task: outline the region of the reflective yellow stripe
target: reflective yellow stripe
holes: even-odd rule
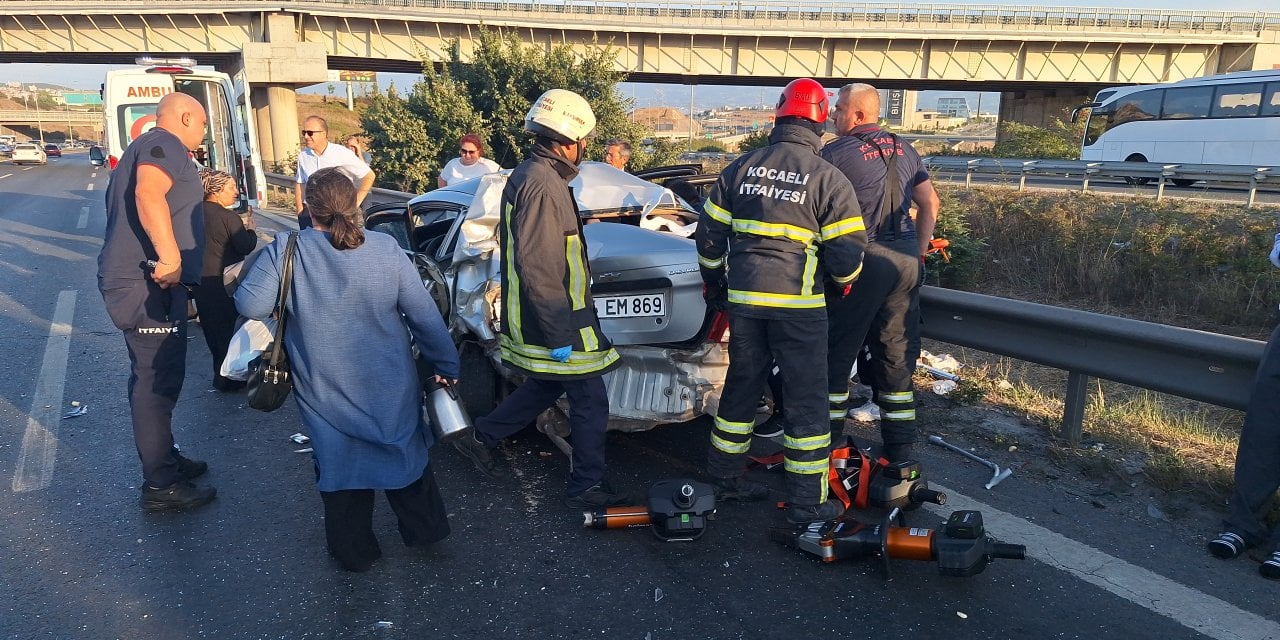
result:
[[[784,457],[784,470],[788,472],[803,474],[826,474],[829,468],[829,458],[825,457],[819,460],[811,461],[800,461],[794,460],[788,457]]]
[[[863,264],[859,264],[858,268],[853,271],[849,276],[833,276],[833,280],[839,284],[847,284],[855,280],[859,275],[862,269]]]
[[[502,358],[514,365],[532,371],[551,374],[570,375],[580,375],[602,370],[618,360],[619,356],[613,348],[604,351],[584,352],[573,351],[568,362],[561,363],[551,359],[549,349],[515,342],[507,336],[503,335],[500,340],[502,351]]]
[[[913,391],[906,391],[904,392],[882,392],[877,394],[880,400],[888,402],[900,403],[913,401]]]
[[[732,303],[760,306],[786,308],[825,308],[825,298],[821,295],[802,295],[767,293],[744,291],[729,289],[728,294],[728,300]]]
[[[724,258],[723,256],[713,259],[704,257],[699,253],[698,260],[700,265],[709,269],[718,269],[724,264]]]
[[[866,230],[865,224],[861,216],[855,216],[822,227],[820,231],[820,237],[824,242],[841,236],[850,233]]]
[[[733,222],[732,214],[728,211],[715,204],[712,200],[708,199],[704,205],[704,212],[714,220],[725,225],[731,225]]]
[[[509,291],[503,292],[503,298],[506,302],[505,320],[510,330],[511,337],[517,342],[523,342],[521,322],[520,291],[520,278],[516,269],[515,250],[515,242],[512,229],[514,221],[512,219],[514,205],[509,203],[504,213],[504,217],[506,221],[508,255],[502,257],[507,270],[507,279]]]
[[[829,420],[837,420],[845,418],[845,412],[844,408],[839,410],[829,410]]]
[[[711,435],[711,443],[716,449],[729,454],[744,454],[748,452],[751,444],[749,440],[741,443],[731,442],[720,437],[713,432]]]
[[[829,447],[831,443],[830,433],[824,433],[819,435],[800,438],[794,438],[790,436],[785,436],[783,444],[788,449],[810,451]]]
[[[757,236],[786,238],[804,244],[812,244],[817,235],[814,231],[793,225],[778,223],[768,223],[756,220],[742,219],[733,219],[732,228],[734,232]]]
[[[913,409],[910,410],[882,412],[882,418],[885,420],[914,420],[916,417],[916,411]]]
[[[805,254],[805,262],[801,285],[801,293],[808,293],[813,292],[814,288],[814,278],[818,264],[818,260],[816,256],[817,250],[817,246],[812,244],[806,247]]]
[[[838,393],[829,393],[828,398],[828,402],[832,404],[847,402],[849,398],[849,394],[850,393],[846,392],[842,394]]]
[[[579,330],[582,343],[583,343],[584,351],[594,351],[599,348],[599,343],[596,337],[595,332],[593,327],[584,327]]]
[[[715,427],[723,432],[734,434],[748,434],[752,432],[754,426],[754,422],[734,422],[728,421],[716,415],[715,422]]]
[[[572,310],[579,310],[586,307],[586,270],[582,264],[581,241],[577,234],[566,236],[566,261],[569,279],[568,285]]]

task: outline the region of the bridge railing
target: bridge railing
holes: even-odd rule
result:
[[[1018,178],[1020,191],[1025,189],[1027,176],[1051,176],[1080,180],[1082,191],[1088,191],[1090,180],[1096,178],[1122,179],[1135,184],[1153,182],[1157,183],[1156,200],[1164,198],[1166,184],[1184,185],[1200,181],[1210,185],[1247,185],[1247,206],[1254,206],[1258,189],[1264,187],[1280,187],[1280,167],[1249,165],[1169,164],[1116,161],[1085,161],[943,156],[931,156],[923,159],[933,174],[964,173],[966,188],[971,187],[973,176],[979,174]]]
[[[924,337],[1068,371],[1061,435],[1074,445],[1080,442],[1090,376],[1235,409],[1245,409],[1251,393],[1253,377],[1266,345],[1260,341],[955,290],[927,286],[922,289],[921,307],[927,321],[922,325]],[[368,199],[378,203],[404,202],[417,195],[375,188]],[[271,188],[293,190],[293,177],[268,173]]]
[[[643,17],[758,24],[768,22],[826,25],[834,23],[878,24],[889,26],[928,26],[952,29],[1025,27],[1094,30],[1098,29],[1246,34],[1280,27],[1280,13],[1239,11],[1192,11],[1020,5],[869,3],[847,3],[836,0],[650,0],[639,4],[630,0],[563,0],[559,2],[532,0],[291,0],[285,6],[334,5],[353,7],[378,7],[401,12],[408,8],[512,14],[574,14],[630,18]],[[101,3],[74,0],[58,2],[23,1],[2,3],[8,5],[96,5]],[[218,4],[221,10],[239,5],[262,6],[262,0],[227,0]],[[152,4],[151,0],[116,0],[115,7]]]

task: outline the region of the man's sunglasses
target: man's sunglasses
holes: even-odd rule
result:
[[[301,132],[303,136],[309,137],[319,133],[326,133],[322,130],[302,130]]]
[[[477,150],[460,149],[460,154],[466,155],[477,154],[480,152]]]

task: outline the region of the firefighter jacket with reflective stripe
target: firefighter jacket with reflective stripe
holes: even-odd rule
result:
[[[771,134],[769,147],[750,152],[731,163],[721,174],[704,205],[696,233],[696,243],[703,280],[711,286],[726,280],[728,300],[734,312],[762,318],[825,314],[824,275],[842,288],[858,277],[867,236],[854,191],[845,175],[819,156],[820,137],[801,125],[779,124]]]
[[[502,288],[501,358],[506,364],[532,377],[548,379],[577,379],[601,375],[616,366],[619,356],[601,331],[589,287],[591,278],[580,218],[568,182],[578,172],[575,166],[543,146],[535,145],[529,157],[511,172],[502,195],[498,232],[502,256],[501,284]],[[573,351],[568,361],[560,363],[550,357],[550,350],[569,345]]]

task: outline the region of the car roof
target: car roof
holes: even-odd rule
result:
[[[605,163],[587,161],[579,165],[579,174],[570,182],[580,213],[583,217],[626,211],[640,212],[656,208],[688,208],[669,189],[617,169]],[[482,178],[473,178],[422,194],[410,200],[410,206],[427,203],[446,203],[458,206],[470,206]],[[511,172],[507,170],[500,173],[507,175]]]

